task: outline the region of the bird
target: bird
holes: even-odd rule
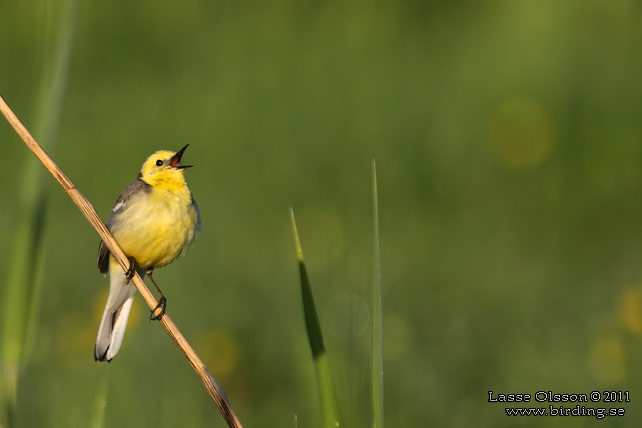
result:
[[[183,165],[180,161],[189,144],[176,152],[165,150],[156,151],[146,159],[136,180],[127,186],[118,198],[110,213],[106,225],[130,261],[130,268],[126,273],[111,255],[104,242],[100,242],[98,254],[98,268],[102,274],[109,272],[110,283],[109,294],[97,335],[94,351],[94,361],[111,361],[120,350],[136,289],[130,281],[136,271],[143,278],[147,274],[161,295],[159,304],[152,312],[151,319],[160,319],[165,312],[166,300],[153,278],[152,273],[154,269],[168,265],[185,252],[201,228],[201,217],[199,208],[185,180],[184,170],[193,165]],[[159,308],[161,312],[154,316]]]

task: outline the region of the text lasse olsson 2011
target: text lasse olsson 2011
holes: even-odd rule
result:
[[[554,393],[551,391],[538,391],[533,394],[525,393],[512,393],[504,394],[500,393],[496,394],[492,391],[488,391],[488,402],[529,402],[533,399],[538,402],[603,402],[607,403],[622,402],[630,402],[629,391],[593,391],[589,394],[581,393]]]
[[[588,394],[582,393],[555,393],[541,390],[532,394],[528,393],[496,393],[488,390],[488,402],[495,403],[528,403],[533,400],[539,403],[581,403],[585,402],[622,403],[630,403],[630,396],[629,391],[593,391]],[[608,416],[625,416],[625,409],[616,407],[611,408],[586,406],[578,404],[573,407],[550,405],[546,407],[531,408],[513,407],[504,408],[507,416],[589,416],[602,419]]]

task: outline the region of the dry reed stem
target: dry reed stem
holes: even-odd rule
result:
[[[69,179],[47,154],[31,135],[0,95],[0,110],[7,120],[24,142],[62,187],[94,228],[100,237],[107,246],[111,254],[119,263],[125,272],[129,267],[129,260],[99,217],[92,205],[78,190]],[[200,377],[205,388],[219,409],[229,427],[242,428],[242,425],[232,408],[224,392],[169,316],[165,314],[159,321],[172,339],[183,353],[193,368]],[[137,273],[132,279],[134,284],[151,310],[157,307],[158,302]]]

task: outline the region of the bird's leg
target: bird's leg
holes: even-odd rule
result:
[[[151,311],[150,320],[160,320],[164,315],[166,310],[167,300],[162,292],[159,287],[154,280],[152,274],[153,270],[148,268],[147,274],[154,285],[156,289],[160,295],[159,301],[156,307]],[[155,315],[156,311],[160,309],[159,314]]]
[[[129,267],[125,273],[124,274],[128,281],[132,279],[136,272],[137,271],[136,266],[136,260],[132,257],[128,257],[128,259],[130,263]]]

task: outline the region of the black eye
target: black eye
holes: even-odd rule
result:
[[[159,159],[159,160],[156,161],[156,166],[161,166],[163,163],[163,161]]]

